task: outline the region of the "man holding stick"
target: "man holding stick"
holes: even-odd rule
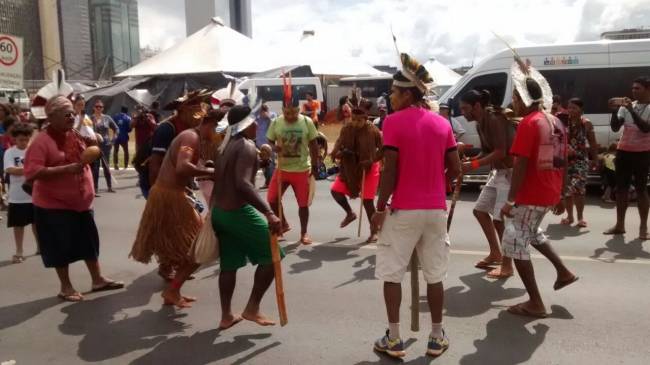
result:
[[[331,187],[331,193],[334,199],[346,212],[346,216],[340,224],[341,229],[357,219],[346,197],[356,198],[360,196],[367,215],[370,220],[375,211],[374,200],[379,183],[382,140],[381,132],[367,120],[367,111],[363,108],[357,106],[353,108],[351,122],[346,124],[342,129],[339,137],[336,142],[332,152],[332,159],[340,160],[340,171]],[[378,233],[371,228],[370,236],[365,243],[376,243]]]
[[[227,329],[244,319],[252,321],[263,326],[276,324],[260,312],[260,302],[274,278],[274,271],[269,230],[275,235],[281,232],[281,222],[269,205],[256,191],[254,181],[258,166],[257,150],[254,141],[256,134],[257,125],[251,114],[251,109],[246,106],[234,106],[229,112],[226,136],[220,147],[215,163],[215,184],[212,196],[212,223],[219,241],[221,264],[219,282],[222,316],[219,329]],[[237,270],[246,265],[247,261],[258,266],[255,274],[253,288],[247,305],[241,315],[234,315],[230,306],[235,287]],[[266,217],[266,223],[258,212]]]
[[[300,236],[300,242],[305,245],[313,243],[307,232],[309,217],[309,205],[310,177],[316,175],[318,170],[319,148],[317,142],[318,132],[312,120],[308,117],[300,114],[300,109],[298,103],[298,98],[293,96],[291,85],[285,78],[283,101],[283,115],[273,120],[267,133],[268,142],[274,146],[278,157],[278,164],[272,177],[267,195],[267,200],[276,214],[281,216],[283,226],[282,233],[289,231],[289,225],[279,211],[282,197],[286,189],[291,186],[297,199],[301,229]]]
[[[450,249],[449,237],[447,233],[446,188],[446,177],[456,178],[460,172],[460,162],[452,129],[447,120],[429,110],[424,97],[434,83],[425,68],[406,54],[401,54],[402,70],[394,74],[391,98],[391,104],[396,112],[386,118],[383,128],[385,164],[376,212],[372,220],[373,228],[379,231],[376,277],[384,282],[384,297],[387,309],[389,328],[385,335],[375,342],[374,349],[394,357],[405,357],[404,345],[400,337],[399,311],[402,293],[401,283],[412,255],[415,249],[427,283],[427,297],[432,318],[432,326],[426,353],[433,356],[439,355],[447,349],[449,344],[442,325],[443,295],[443,280],[446,275]],[[392,201],[389,214],[386,205],[392,195]]]

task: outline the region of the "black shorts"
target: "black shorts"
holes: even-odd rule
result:
[[[9,203],[7,215],[7,227],[24,227],[33,223],[34,219],[34,208],[32,203]]]
[[[645,189],[648,182],[648,175],[650,168],[650,151],[640,152],[631,152],[618,150],[616,154],[615,164],[616,172],[616,185],[618,190],[628,190],[632,183],[633,183],[637,190]]]

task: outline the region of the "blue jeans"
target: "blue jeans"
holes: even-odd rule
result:
[[[143,173],[138,172],[138,176],[139,186],[141,190],[142,194],[145,199],[147,200],[150,189],[149,179],[148,175],[148,171],[144,171]]]

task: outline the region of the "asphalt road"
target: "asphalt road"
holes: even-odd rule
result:
[[[59,287],[54,271],[44,269],[40,258],[34,255],[21,264],[10,264],[14,240],[3,220],[0,236],[0,362],[13,359],[22,364],[76,364],[83,363],[136,364],[393,364],[398,362],[372,352],[372,342],[385,331],[386,321],[380,282],[374,279],[375,246],[360,245],[368,231],[364,217],[364,237],[356,238],[356,226],[338,229],[342,213],[329,196],[328,182],[319,182],[309,229],[316,243],[309,247],[297,246],[298,219],[291,191],[284,200],[293,229],[284,245],[289,253],[283,264],[289,323],[286,327],[260,327],[246,321],[222,333],[216,330],[220,312],[217,286],[218,264],[199,269],[196,279],[186,285],[185,291],[200,298],[192,309],[178,310],[161,305],[160,292],[164,285],[155,273],[155,265],[142,265],[127,258],[145,200],[138,196],[134,174],[117,173],[118,194],[103,193],[96,201],[96,216],[101,238],[101,264],[105,275],[128,283],[123,291],[87,295],[83,303],[64,303],[55,297]],[[559,217],[549,216],[543,224],[568,266],[581,278],[579,282],[558,292],[553,292],[554,270],[544,258],[534,258],[537,279],[551,317],[535,321],[510,315],[503,309],[527,298],[518,276],[502,282],[489,279],[472,265],[486,254],[487,245],[471,213],[477,190],[465,192],[457,207],[451,233],[453,248],[448,278],[445,282],[445,327],[451,342],[450,350],[436,360],[424,356],[430,320],[424,296],[419,301],[421,332],[410,332],[408,277],[405,281],[402,308],[402,335],[408,345],[406,364],[647,364],[650,353],[648,338],[650,323],[649,305],[650,243],[634,240],[635,234],[612,238],[600,233],[614,222],[613,206],[602,206],[593,198],[585,212],[591,228],[579,230],[558,225]],[[252,266],[239,272],[233,307],[242,309],[252,286]],[[83,263],[71,265],[72,278],[79,291],[90,291],[90,281]],[[263,301],[263,311],[277,318],[273,286]],[[635,233],[639,220],[635,210],[629,211],[628,232]],[[26,254],[35,251],[33,238],[27,234]]]

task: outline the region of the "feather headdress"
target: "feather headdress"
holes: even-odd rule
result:
[[[509,48],[513,54],[514,60],[510,71],[513,84],[525,105],[529,107],[536,102],[542,104],[545,110],[550,111],[552,106],[552,100],[553,92],[548,82],[541,73],[532,66],[530,60],[524,61],[513,47],[510,46],[507,41],[495,33],[492,33]],[[527,80],[532,80],[539,85],[542,91],[542,97],[535,99],[531,96],[527,86]]]
[[[411,87],[416,87],[425,95],[430,93],[435,85],[434,80],[424,66],[415,59],[406,53],[400,53],[397,44],[396,36],[393,33],[393,40],[401,65],[401,69],[393,77],[393,86],[408,88]]]
[[[52,82],[46,85],[39,90],[31,105],[31,112],[36,119],[46,119],[45,106],[50,98],[57,96],[63,96],[71,100],[74,91],[71,85],[65,81],[65,74],[63,69],[53,71],[52,76]]]

